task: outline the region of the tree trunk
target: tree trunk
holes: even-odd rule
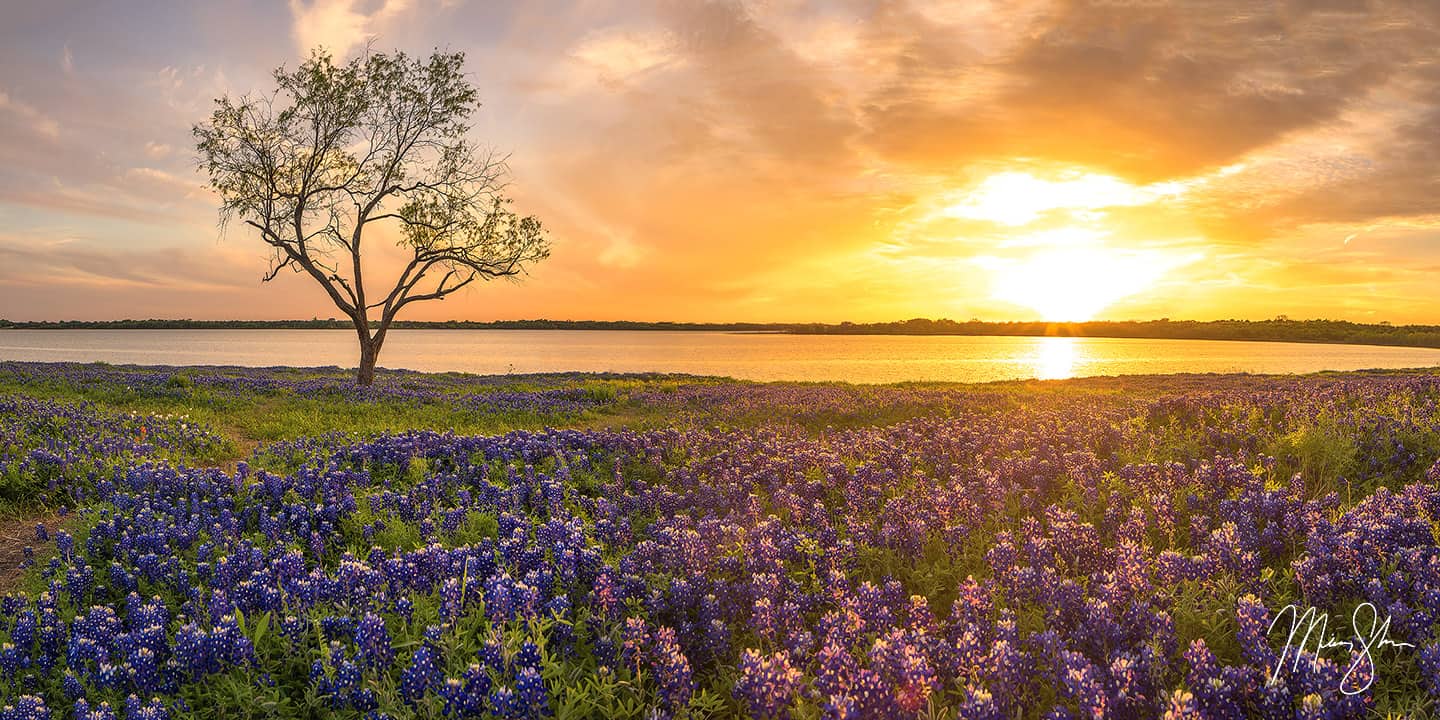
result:
[[[376,363],[378,356],[378,351],[373,341],[367,340],[360,340],[360,356],[357,370],[356,383],[363,386],[368,386],[373,383]]]
[[[373,384],[376,364],[390,323],[390,317],[382,318],[378,328],[372,334],[368,318],[362,311],[353,317],[360,351],[359,363],[357,369],[356,381],[357,385],[368,386]]]

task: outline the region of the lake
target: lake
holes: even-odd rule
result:
[[[862,383],[909,381],[985,381],[1032,378],[1050,379],[1103,375],[1197,372],[1304,373],[1326,370],[1423,367],[1440,364],[1440,349],[1234,341],[1027,337],[910,336],[837,336],[710,332],[493,330],[392,330],[380,358],[381,366],[426,371],[460,371],[485,374],[552,372],[556,371],[673,372],[763,380],[838,380]],[[178,365],[329,366],[354,367],[357,351],[352,330],[0,330],[0,360],[59,361]]]

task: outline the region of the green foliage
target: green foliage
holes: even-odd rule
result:
[[[492,540],[498,538],[498,521],[494,513],[488,513],[472,511],[468,513],[458,529],[452,535],[453,542],[457,544],[473,544],[488,539]]]
[[[1337,489],[1338,483],[1347,478],[1355,478],[1358,450],[1353,434],[1344,431],[1333,422],[1322,418],[1315,423],[1298,428],[1276,439],[1272,444],[1269,453],[1283,463],[1282,467],[1299,473],[1316,496]]]
[[[619,391],[615,385],[607,383],[586,383],[584,386],[584,391],[589,398],[601,404],[607,404],[612,403],[618,400],[620,396]]]

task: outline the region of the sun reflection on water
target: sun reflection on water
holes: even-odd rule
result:
[[[1037,339],[1034,361],[1035,375],[1037,379],[1066,379],[1074,376],[1077,353],[1077,342],[1075,338],[1065,337],[1045,337]]]

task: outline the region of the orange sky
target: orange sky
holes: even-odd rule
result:
[[[1333,317],[1440,323],[1440,4],[1396,1],[1192,2],[729,2],[293,0],[240,10],[223,5],[30,3],[7,9],[0,35],[0,318],[23,319],[155,317],[284,318],[336,315],[321,291],[295,275],[261,286],[266,254],[259,241],[236,228],[219,237],[213,198],[194,169],[189,126],[207,115],[212,97],[266,88],[268,71],[320,43],[343,55],[362,47],[465,50],[483,100],[474,137],[512,155],[517,209],[539,215],[553,231],[553,256],[519,285],[501,282],[406,310],[408,319],[558,318],[723,321],[878,321],[920,316],[997,319]]]

